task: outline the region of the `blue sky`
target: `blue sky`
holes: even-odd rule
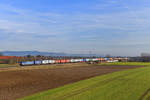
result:
[[[0,47],[1,45],[0,51],[9,50],[18,51],[33,50],[55,52],[78,53],[89,53],[89,51],[98,54],[105,54],[129,56],[129,55],[133,56],[140,55],[141,52],[146,52],[150,53],[150,39],[149,41],[150,33],[150,12],[150,0],[0,0]]]

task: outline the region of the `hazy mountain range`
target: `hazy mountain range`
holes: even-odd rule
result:
[[[38,55],[47,56],[84,56],[82,57],[89,56],[102,56],[104,55],[92,54],[73,54],[61,53],[51,52],[47,52],[33,51],[3,51],[2,54],[6,56],[23,56],[30,55],[34,56]]]

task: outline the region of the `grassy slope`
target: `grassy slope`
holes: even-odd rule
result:
[[[81,81],[73,84],[67,85],[66,86],[54,89],[27,97],[18,100],[138,100],[142,94],[143,95],[150,87],[150,67],[142,67],[144,68],[140,68],[129,70],[117,72],[114,73],[101,76],[100,76],[86,80]],[[141,100],[146,100],[147,97],[150,96],[150,93],[149,93]]]

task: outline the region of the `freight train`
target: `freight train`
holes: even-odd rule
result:
[[[83,59],[79,58],[81,59],[66,59],[52,60],[42,60],[30,61],[20,62],[21,67],[22,66],[37,65],[41,65],[54,64],[58,64],[71,63],[86,62],[99,62],[97,61],[101,62],[105,61],[106,62],[116,62],[120,60],[118,59],[126,59],[124,58],[81,58]]]

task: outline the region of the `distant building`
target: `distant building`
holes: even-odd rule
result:
[[[150,57],[143,56],[145,57],[130,57],[128,61],[131,62],[150,62]]]
[[[141,57],[150,57],[150,53],[141,53]]]

